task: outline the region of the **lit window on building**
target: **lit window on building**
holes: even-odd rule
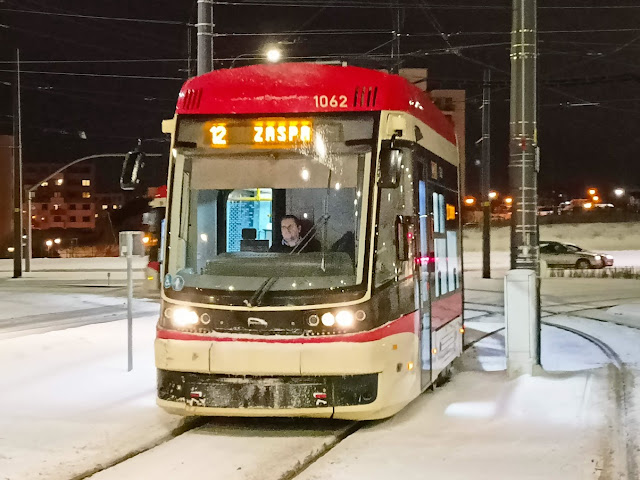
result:
[[[48,186],[48,182],[46,181],[44,182],[43,183],[42,181],[41,186],[44,187]]]
[[[36,219],[36,216],[34,215],[33,214],[31,218],[34,220]]]
[[[58,210],[60,206],[59,204],[54,204],[54,210]]]
[[[98,218],[98,214],[97,213],[93,216],[96,218]]]
[[[90,186],[91,183],[89,179],[83,179],[82,182],[82,186]]]
[[[114,211],[116,209],[118,209],[118,205],[114,204],[113,207]]]
[[[103,203],[102,208],[103,210],[107,210],[108,209],[108,205],[104,204]]]
[[[57,185],[62,185],[63,183],[63,179],[61,178],[59,179],[57,179],[56,182]]]
[[[89,192],[83,192],[82,197],[83,198],[91,198],[91,193]]]

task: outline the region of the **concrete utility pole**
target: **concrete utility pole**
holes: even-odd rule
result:
[[[393,35],[392,42],[391,61],[392,59],[391,73],[395,74],[399,74],[400,60],[400,41],[401,19],[401,13],[398,0],[395,0],[395,6],[393,10],[393,16],[394,24],[392,34]]]
[[[13,152],[14,158],[14,214],[13,218],[14,238],[14,273],[13,278],[20,278],[22,275],[22,207],[22,144],[21,125],[20,72],[20,65],[19,48],[16,51],[16,71],[15,94],[13,124],[14,148]]]
[[[511,52],[510,156],[509,167],[510,188],[513,198],[511,233],[511,270],[505,278],[505,313],[507,329],[507,369],[511,376],[534,372],[534,367],[540,365],[539,276],[539,253],[537,217],[537,173],[538,169],[536,75],[537,49],[537,9],[536,0],[513,0],[513,18]]]
[[[197,42],[197,74],[200,75],[207,73],[213,70],[213,4],[212,0],[198,0]]]
[[[491,210],[491,198],[489,197],[490,187],[490,81],[491,79],[490,70],[486,69],[484,73],[483,100],[482,105],[482,165],[481,169],[482,175],[481,187],[482,191],[480,197],[482,202],[483,214],[483,241],[482,245],[483,253],[483,278],[491,278],[490,269],[490,232]]]

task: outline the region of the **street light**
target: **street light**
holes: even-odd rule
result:
[[[468,196],[470,197],[465,197],[464,202],[466,206],[472,206],[475,204],[476,200],[474,197]]]
[[[513,201],[512,197],[506,197],[504,200],[505,204],[510,205],[508,206],[512,205]]]
[[[625,190],[621,188],[616,188],[614,191],[615,196],[619,198],[623,196],[625,192]]]
[[[60,238],[56,238],[54,241],[55,244],[59,245],[61,244],[61,240]]]
[[[266,55],[267,61],[271,63],[276,63],[281,60],[282,55],[281,51],[279,49],[275,48],[271,48],[267,51]]]
[[[497,198],[498,197],[498,193],[495,191],[490,191],[488,194],[489,199],[491,199],[492,200]]]
[[[588,190],[588,194],[592,196],[596,194],[597,193],[597,189],[593,188],[589,188]]]
[[[594,195],[592,198],[592,200],[596,202],[600,200],[600,197],[598,195]]]
[[[267,61],[271,63],[275,63],[279,61],[282,57],[282,52],[278,48],[274,47],[270,47],[263,54]],[[243,57],[254,57],[251,59],[261,58],[253,53],[244,53],[235,57],[231,63],[230,68],[233,68],[237,60]]]

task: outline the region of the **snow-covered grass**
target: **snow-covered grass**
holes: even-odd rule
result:
[[[32,479],[69,479],[100,464],[106,464],[124,455],[153,443],[181,424],[182,418],[165,413],[155,405],[155,373],[153,350],[156,317],[134,319],[134,370],[127,373],[127,329],[124,321],[101,324],[0,341],[0,363],[2,370],[0,383],[0,478],[13,480]]]
[[[626,222],[622,223],[594,223],[540,225],[540,239],[547,241],[557,241],[576,244],[583,248],[590,250],[603,251],[640,250],[640,222]],[[491,251],[509,251],[510,245],[510,226],[491,227]],[[475,227],[464,227],[463,244],[465,252],[480,252],[482,248],[482,229]]]

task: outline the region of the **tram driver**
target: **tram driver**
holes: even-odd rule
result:
[[[304,235],[301,234],[302,230],[302,225],[299,219],[294,215],[285,215],[281,220],[281,226],[282,240],[279,244],[275,242],[268,251],[279,253],[291,253],[295,248],[297,252],[317,252],[321,251],[321,247],[320,243],[316,238],[304,239]],[[302,242],[305,246],[298,247]]]

